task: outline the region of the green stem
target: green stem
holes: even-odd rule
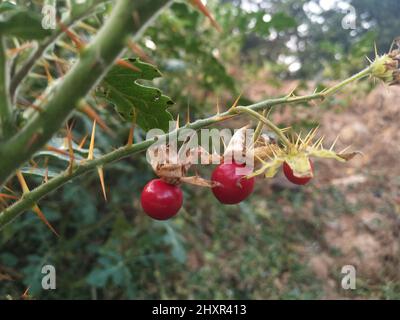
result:
[[[371,65],[358,73],[347,79],[332,87],[327,90],[323,91],[323,95],[326,97],[335,93],[347,85],[351,83],[359,80],[371,74],[372,64]]]
[[[64,32],[61,27],[58,27],[47,39],[38,46],[30,56],[18,70],[12,78],[10,84],[9,93],[10,91],[11,100],[14,100],[15,95],[19,86],[32,69],[35,64],[45,51],[64,34]],[[67,18],[63,23],[67,28],[71,27],[77,22],[85,18],[94,13],[97,6],[111,0],[96,0],[92,6],[88,7],[88,10],[74,17]]]
[[[30,159],[32,155],[43,147],[48,140],[56,133],[79,103],[104,76],[125,48],[128,37],[133,33],[136,40],[164,7],[170,4],[171,0],[134,0],[118,0],[110,17],[91,44],[83,51],[79,60],[65,77],[55,91],[54,95],[43,107],[41,112],[37,112],[19,132],[0,147],[0,186],[13,174],[14,170]]]
[[[7,65],[6,49],[5,45],[5,41],[4,37],[0,34],[0,141],[8,137],[12,134],[12,111],[8,91],[8,82],[9,75]]]
[[[256,142],[260,136],[261,135],[264,124],[262,121],[258,121],[258,123],[254,133],[253,142],[253,143],[257,143]],[[264,118],[266,114],[266,110],[263,110],[262,115]]]
[[[236,107],[235,110],[239,113],[246,113],[250,115],[263,123],[269,127],[281,140],[285,145],[289,147],[291,144],[290,142],[287,138],[283,133],[279,127],[278,127],[272,122],[257,112],[249,108],[243,107]]]

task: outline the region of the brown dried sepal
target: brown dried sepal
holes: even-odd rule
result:
[[[354,157],[358,155],[362,155],[362,152],[358,151],[355,151],[355,152],[339,154],[337,154],[337,156],[345,160],[345,161],[349,161],[354,158]]]
[[[192,165],[195,158],[205,151],[202,147],[198,147],[185,150],[183,145],[177,154],[171,154],[169,145],[163,145],[152,149],[153,153],[150,152],[150,163],[156,175],[165,182],[170,184],[177,185],[181,183],[185,183],[205,187],[212,187],[216,185],[212,182],[197,176],[186,177],[188,171]],[[212,156],[207,153],[206,155],[211,164]],[[183,153],[185,157],[181,157]]]
[[[198,176],[191,176],[189,177],[182,177],[180,180],[181,182],[190,184],[198,186],[212,188],[220,185],[218,182],[205,179]]]

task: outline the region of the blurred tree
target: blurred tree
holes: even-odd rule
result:
[[[361,20],[358,26],[361,30],[358,32],[364,33],[371,29],[373,29],[376,33],[378,35],[375,40],[378,48],[381,53],[385,52],[389,49],[388,44],[390,44],[392,40],[400,35],[400,21],[399,17],[400,13],[400,2],[397,0],[387,0],[383,1],[375,0],[351,0],[351,4],[355,7],[358,16]]]
[[[243,55],[248,58],[257,57],[253,62],[259,64],[262,59],[286,64],[288,68],[280,75],[295,77],[319,77],[324,71],[328,71],[330,76],[340,77],[357,69],[364,60],[360,57],[373,54],[375,41],[381,53],[388,50],[388,46],[398,34],[400,23],[398,16],[400,9],[400,2],[396,0],[383,1],[375,0],[345,0],[341,1],[305,0],[220,0],[222,4],[232,3],[239,9],[237,15],[240,19],[238,25],[244,33],[245,37],[242,48]],[[351,5],[355,10],[355,29],[349,29],[343,28],[342,23],[345,17],[352,14]],[[325,70],[328,65],[330,70]]]

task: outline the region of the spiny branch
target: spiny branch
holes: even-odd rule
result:
[[[15,74],[12,78],[10,84],[9,90],[12,101],[19,86],[24,79],[29,73],[32,69],[34,65],[47,49],[64,33],[63,29],[60,24],[57,29],[43,42],[37,46],[35,50]],[[87,11],[83,12],[78,16],[67,18],[67,20],[62,22],[62,26],[70,27],[79,21],[85,18],[94,13],[97,6],[111,0],[96,0],[90,8],[89,6]]]
[[[31,158],[34,153],[41,149],[44,145],[59,129],[74,109],[79,105],[79,101],[84,98],[87,94],[104,76],[126,47],[129,36],[133,34],[135,39],[140,37],[142,33],[164,7],[170,4],[171,0],[154,0],[150,2],[146,0],[118,0],[111,16],[90,45],[84,49],[78,61],[57,88],[52,98],[42,106],[43,111],[34,115],[23,128],[0,147],[0,157],[1,161],[0,172],[0,185],[2,185],[15,170]]]
[[[23,212],[30,209],[35,203],[48,194],[54,191],[69,181],[90,171],[121,159],[146,150],[159,139],[170,139],[178,135],[181,130],[191,129],[196,130],[230,119],[239,115],[244,112],[254,114],[260,111],[276,105],[300,103],[316,100],[322,100],[331,94],[331,92],[336,92],[344,86],[342,82],[325,91],[297,97],[290,95],[281,98],[269,99],[253,104],[246,106],[231,107],[228,111],[214,115],[208,118],[202,119],[189,123],[182,127],[178,128],[171,132],[161,136],[131,145],[127,145],[96,159],[83,161],[76,163],[72,170],[68,170],[53,178],[46,183],[39,186],[28,193],[23,195],[22,198],[0,213],[0,229],[17,217]],[[370,66],[362,71],[364,73],[370,73]],[[359,79],[351,77],[352,81],[345,83],[348,84]]]

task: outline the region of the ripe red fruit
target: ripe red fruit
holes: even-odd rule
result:
[[[212,188],[212,191],[214,195],[221,203],[226,204],[235,204],[239,203],[244,200],[253,192],[254,186],[254,178],[247,179],[245,176],[251,173],[250,169],[249,171],[239,175],[236,171],[237,169],[245,167],[245,164],[229,163],[223,163],[216,167],[212,174],[211,180],[219,183],[220,184]]]
[[[160,220],[166,220],[172,217],[177,214],[181,207],[183,202],[183,196],[180,187],[173,185],[167,183],[160,179],[154,179],[147,183],[143,190],[141,194],[141,203],[142,207],[146,214],[155,219]]]
[[[283,171],[287,179],[293,183],[299,185],[304,185],[308,183],[312,178],[313,177],[296,177],[293,172],[293,171],[289,165],[285,162],[283,164]],[[310,160],[309,160],[311,168],[312,173],[313,171],[313,162]]]

